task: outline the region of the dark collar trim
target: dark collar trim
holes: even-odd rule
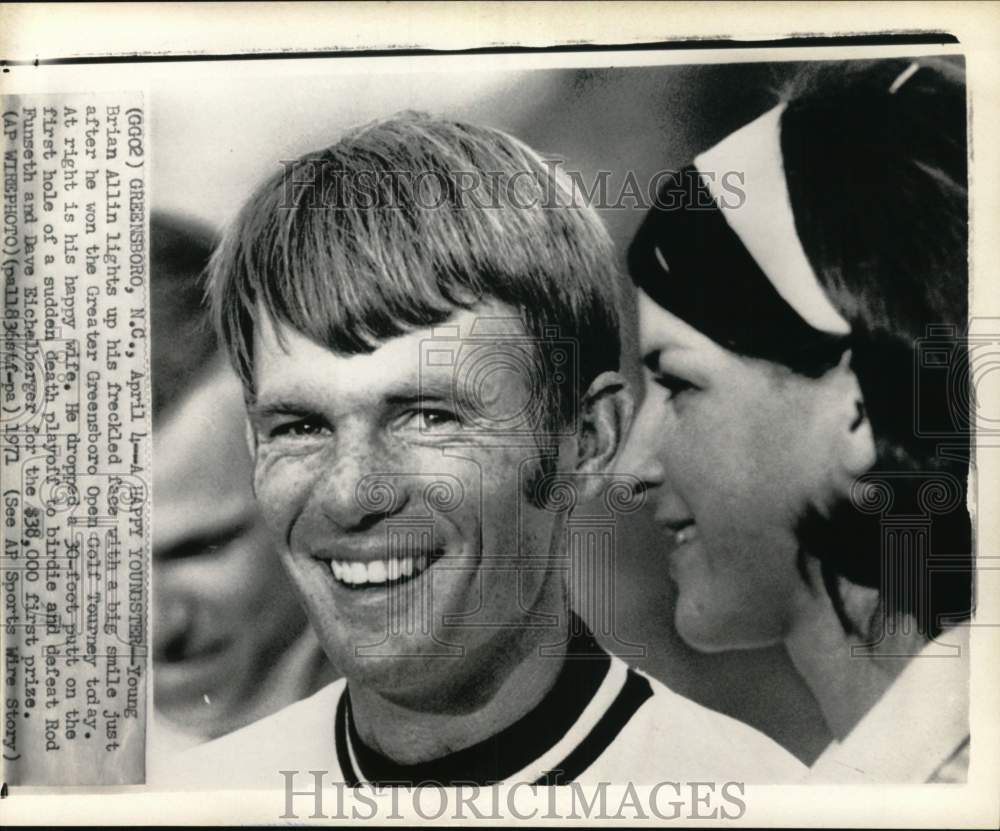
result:
[[[604,751],[608,748],[635,713],[653,694],[649,680],[629,669],[625,684],[612,704],[586,737],[566,758],[559,766],[548,772],[533,784],[548,786],[569,784],[574,781],[593,764]]]
[[[335,745],[338,762],[344,782],[348,787],[357,787],[362,785],[351,761],[347,740],[348,706],[348,698],[346,684],[344,689],[339,697],[335,718]]]
[[[337,755],[345,783],[353,787],[362,781],[377,785],[417,785],[421,783],[436,783],[446,786],[453,783],[488,785],[503,781],[528,766],[557,743],[572,727],[594,696],[610,670],[611,658],[579,619],[575,619],[571,627],[572,635],[566,649],[566,659],[553,687],[536,707],[514,724],[484,741],[441,758],[414,765],[401,765],[365,745],[356,731],[351,712],[349,691],[346,687],[337,706],[335,736]],[[586,739],[600,752],[600,736],[593,738],[604,718]],[[361,770],[356,770],[351,760],[351,750]],[[618,733],[614,730],[608,741]]]

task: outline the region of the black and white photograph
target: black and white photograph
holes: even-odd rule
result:
[[[515,44],[509,36],[451,49],[370,42],[339,50],[273,48],[66,58],[38,64],[12,50],[1,80],[4,130],[3,373],[4,815],[34,825],[25,805],[103,794],[112,822],[141,821],[215,822],[649,823],[850,825],[990,827],[997,814],[999,542],[994,521],[1000,315],[995,274],[997,25],[987,50],[960,25],[861,32],[798,28],[778,37],[673,34],[665,8],[639,4],[655,26],[634,40]],[[621,12],[623,4],[565,4],[583,14]],[[495,4],[481,4],[484,20],[511,19]],[[339,9],[287,5],[302,18]],[[512,4],[532,16],[555,7]]]

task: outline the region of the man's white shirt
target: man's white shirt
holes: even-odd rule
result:
[[[287,777],[279,771],[326,771],[323,781],[356,784],[475,784],[527,782],[539,785],[617,783],[653,785],[660,782],[731,781],[762,784],[800,782],[807,769],[778,744],[748,725],[697,704],[603,651],[587,632],[581,654],[579,638],[552,690],[537,707],[515,724],[480,744],[423,765],[399,766],[364,746],[353,726],[348,687],[343,678],[275,714],[228,735],[179,754],[155,784],[239,788],[282,788]]]

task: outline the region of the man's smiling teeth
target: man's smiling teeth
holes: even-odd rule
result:
[[[367,584],[379,584],[417,575],[429,566],[431,558],[425,554],[415,557],[409,556],[384,560],[377,560],[366,563],[332,560],[330,565],[334,578],[345,584],[355,586]]]

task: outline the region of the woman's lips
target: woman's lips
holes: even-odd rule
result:
[[[662,519],[658,520],[659,524],[672,536],[676,546],[680,547],[696,539],[698,535],[697,525],[693,519],[688,518],[680,520],[668,519]]]
[[[673,539],[673,544],[668,553],[668,561],[669,575],[674,582],[678,582],[681,571],[692,558],[688,555],[692,550],[689,545],[698,539],[698,527],[692,518],[679,521],[665,521],[661,523]]]

